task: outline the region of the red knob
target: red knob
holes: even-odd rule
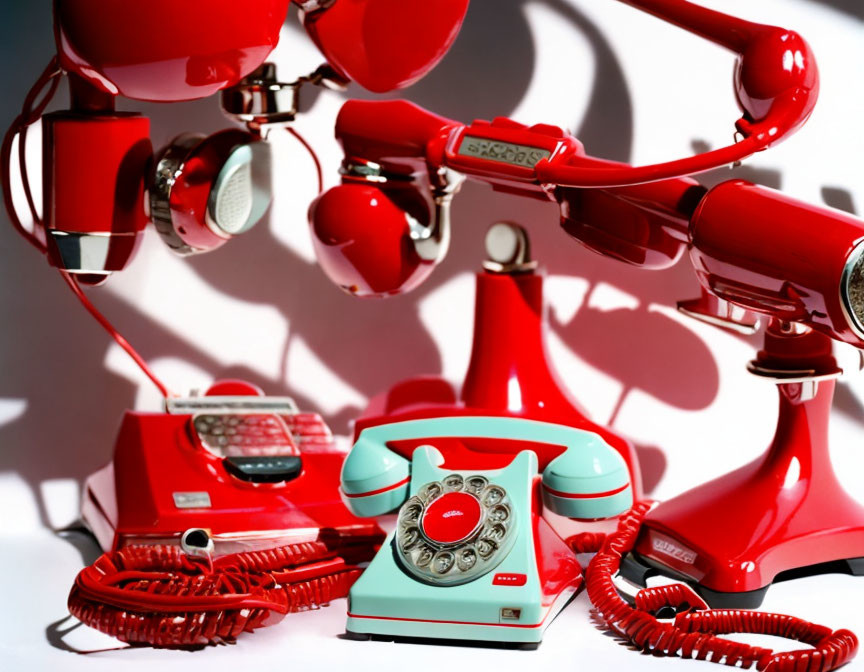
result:
[[[205,396],[265,396],[263,390],[258,386],[239,379],[224,379],[215,381],[206,391]]]
[[[359,183],[348,183],[332,188],[316,199],[310,206],[309,217],[315,251],[320,265],[331,280],[345,291],[358,296],[385,296],[409,291],[424,281],[434,267],[433,263],[423,261],[417,254],[410,232],[409,222],[412,217],[424,223],[428,220],[428,208],[414,187],[388,187],[386,191],[375,185]]]

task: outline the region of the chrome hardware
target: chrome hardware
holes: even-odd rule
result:
[[[487,259],[483,261],[483,266],[486,271],[497,273],[516,273],[532,271],[537,268],[537,262],[531,259],[529,238],[525,229],[518,225],[507,222],[498,222],[488,229],[485,240]]]
[[[247,125],[250,130],[266,136],[267,128],[273,125],[288,124],[294,121],[300,107],[300,90],[304,84],[320,85],[334,90],[344,90],[348,82],[327,64],[318,67],[315,71],[292,82],[280,82],[277,78],[276,65],[272,63],[265,63],[237,84],[223,90],[221,94],[221,104],[223,111],[227,116]]]

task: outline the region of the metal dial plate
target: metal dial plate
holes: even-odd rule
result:
[[[516,511],[505,489],[479,474],[464,476],[454,472],[439,481],[427,483],[399,509],[394,543],[400,562],[407,571],[426,582],[442,585],[456,585],[472,581],[492,570],[506,557],[517,535]],[[480,507],[480,519],[474,530],[457,542],[450,543],[432,540],[425,529],[424,519],[431,505],[450,493],[464,493],[475,497]]]

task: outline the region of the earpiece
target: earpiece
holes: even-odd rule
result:
[[[462,182],[463,177],[447,171],[436,174],[430,183],[431,207],[416,180],[410,177],[388,175],[376,164],[348,164],[344,168],[343,183],[320,195],[310,206],[309,217],[313,243],[319,263],[330,279],[344,291],[357,296],[386,296],[408,292],[422,283],[447,253],[450,235],[450,201]]]
[[[207,137],[197,134],[184,134],[172,141],[161,153],[156,162],[150,193],[150,214],[156,228],[170,248],[180,254],[193,254],[217,248],[234,236],[249,230],[263,217],[272,199],[270,146],[251,133],[236,129],[228,129]]]

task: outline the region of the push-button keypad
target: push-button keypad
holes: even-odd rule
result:
[[[201,414],[194,417],[192,423],[195,431],[204,447],[218,457],[271,457],[297,455],[298,451],[287,425],[279,416],[271,414]]]

